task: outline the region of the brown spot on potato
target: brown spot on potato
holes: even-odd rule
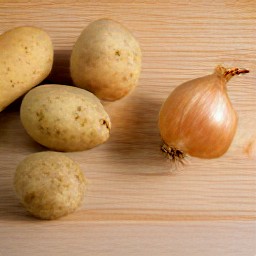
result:
[[[80,118],[79,114],[77,113],[74,114],[74,119],[77,120]]]
[[[119,50],[116,50],[115,53],[116,56],[121,56],[121,54]]]
[[[103,119],[101,119],[100,122],[100,124],[106,126],[107,129],[110,129],[109,125],[107,121]]]
[[[28,54],[29,53],[28,48],[26,45],[24,48],[26,54]]]
[[[83,128],[87,122],[87,120],[85,119],[80,122],[80,123]]]
[[[44,114],[43,110],[40,110],[36,112],[36,116],[38,117],[38,121],[41,122],[44,118],[45,117]]]
[[[56,132],[56,136],[60,136],[61,133],[60,130],[57,129]]]
[[[61,182],[59,183],[63,182],[63,177],[62,176],[58,176],[57,178],[58,182]],[[71,167],[66,164],[66,165],[69,169]]]

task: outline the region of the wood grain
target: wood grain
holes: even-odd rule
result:
[[[32,141],[25,132],[19,120],[20,99],[0,114],[0,255],[163,255],[206,255],[245,256],[256,255],[256,159],[246,154],[248,147],[256,137],[256,74],[256,1],[179,1],[113,1],[59,1],[55,0],[39,1],[0,1],[0,33],[16,26],[31,25],[44,28],[52,38],[55,49],[55,58],[53,72],[45,82],[52,83],[71,84],[68,67],[72,46],[82,29],[91,22],[99,18],[108,17],[119,21],[131,30],[141,43],[143,54],[143,67],[139,85],[133,93],[119,102],[103,103],[111,117],[113,127],[110,140],[106,144],[85,152],[67,153],[70,157],[79,162],[90,182],[84,203],[77,212],[57,221],[48,222],[35,220],[27,214],[16,199],[12,186],[12,180],[16,165],[28,154],[46,149]],[[234,141],[228,153],[219,159],[211,160],[190,159],[190,164],[180,171],[170,174],[170,163],[165,160],[159,150],[160,140],[157,127],[158,112],[167,95],[178,85],[184,81],[211,73],[214,67],[219,64],[249,68],[250,74],[232,79],[229,84],[229,95],[239,116],[239,127]]]

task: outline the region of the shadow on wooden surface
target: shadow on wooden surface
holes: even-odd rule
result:
[[[25,150],[24,152],[29,151],[26,153],[31,153],[38,152],[47,149],[36,142],[27,134],[20,121],[19,114],[19,110],[18,104],[15,103],[14,105],[10,105],[7,109],[0,113],[0,123],[1,127],[0,138],[0,151],[3,150],[10,150],[11,154],[8,156],[11,158],[13,153],[15,153],[17,149],[14,145],[21,144]],[[0,163],[0,169],[1,167],[1,161]]]
[[[69,68],[70,62],[71,50],[55,50],[54,53],[54,59],[53,66],[52,70],[50,74],[47,78],[43,83],[45,84],[48,83],[60,84],[67,85],[73,85],[73,83],[70,74]]]
[[[2,187],[1,185],[0,192],[0,200],[4,202],[8,202],[8,204],[1,205],[0,212],[0,222],[9,220],[16,221],[26,220],[30,222],[32,217],[30,217],[28,213],[26,211],[21,205],[15,195],[14,191],[10,189],[10,186],[6,186]]]
[[[158,114],[162,104],[162,101],[143,95],[138,92],[134,92],[121,102],[108,103],[105,107],[111,117],[112,125],[112,132],[107,150],[111,153],[112,161],[115,162],[128,164],[135,167],[130,169],[130,174],[138,174],[141,172],[145,174],[149,171],[155,170],[156,174],[159,175],[159,164],[164,163],[165,159],[160,150],[161,141],[158,128]],[[147,166],[152,167],[147,169]]]

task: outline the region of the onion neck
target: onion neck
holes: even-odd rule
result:
[[[215,69],[215,73],[221,77],[225,79],[226,82],[228,82],[233,76],[242,74],[249,73],[249,70],[241,68],[230,68],[228,69],[222,66],[217,66]]]

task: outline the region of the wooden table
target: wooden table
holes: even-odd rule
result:
[[[71,82],[68,73],[69,58],[72,46],[83,28],[96,19],[106,17],[119,21],[129,28],[140,41],[143,53],[143,66],[139,86],[131,95],[117,102],[104,104],[111,117],[113,126],[110,140],[105,144],[89,151],[67,154],[80,163],[85,174],[90,181],[86,198],[81,208],[75,213],[56,221],[42,221],[32,218],[21,206],[15,196],[12,185],[13,174],[18,163],[30,153],[46,150],[31,140],[23,129],[19,119],[19,100],[0,114],[0,256],[27,255],[126,255],[217,256],[256,256],[256,166],[255,155],[246,153],[246,149],[256,136],[256,0],[229,1],[225,0],[207,1],[130,1],[76,1],[6,1],[0,0],[0,32],[22,25],[34,25],[45,29],[51,35],[55,48],[55,59],[53,72],[47,82],[67,84]],[[170,163],[164,159],[159,150],[160,141],[157,123],[159,108],[170,92],[178,85],[187,80],[211,73],[217,64],[249,68],[251,72],[247,75],[234,78],[228,85],[229,94],[240,119],[238,131],[229,152],[219,159],[211,160],[191,159],[190,164],[178,172],[169,173]]]

